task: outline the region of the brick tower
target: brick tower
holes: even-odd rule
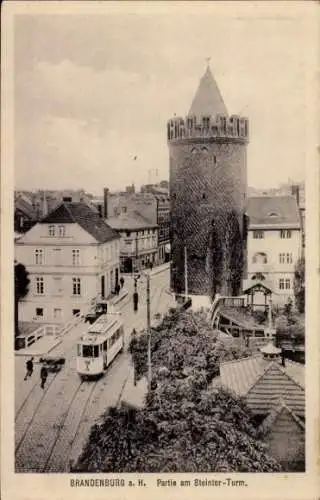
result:
[[[248,119],[244,117],[229,115],[209,66],[200,82],[188,115],[184,118],[176,117],[168,121],[167,132],[170,160],[171,235],[172,266],[171,271],[171,289],[176,293],[184,293],[184,256],[186,247],[188,270],[188,292],[192,295],[204,295],[212,297],[217,293],[224,295],[235,295],[240,292],[244,268],[246,240],[245,213],[247,176],[246,155],[246,148],[248,141]]]

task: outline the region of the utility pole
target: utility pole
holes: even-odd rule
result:
[[[184,268],[185,286],[185,299],[187,302],[188,298],[188,273],[187,256],[187,248],[185,245],[184,250]]]
[[[148,384],[150,390],[151,384],[152,375],[151,360],[151,327],[150,306],[150,275],[151,274],[147,273],[147,298],[146,296],[147,304],[147,323],[148,345]]]

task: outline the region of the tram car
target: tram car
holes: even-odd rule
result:
[[[77,371],[81,378],[85,378],[96,377],[103,374],[113,360],[124,348],[124,325],[120,313],[113,314],[109,313],[101,316],[90,326],[85,334],[78,340],[77,349]]]

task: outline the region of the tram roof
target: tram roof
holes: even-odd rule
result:
[[[123,323],[119,314],[106,314],[106,315],[100,316],[96,322],[90,326],[88,330],[79,340],[81,342],[94,345],[95,344],[99,344],[112,335]]]

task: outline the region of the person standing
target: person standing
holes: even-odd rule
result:
[[[137,310],[138,312],[138,292],[135,291],[133,294],[133,303],[135,313]]]
[[[27,380],[27,378],[32,376],[33,372],[33,356],[31,359],[26,362],[26,374],[24,378],[24,380]]]
[[[41,387],[43,390],[47,379],[48,373],[47,368],[43,366],[41,369],[40,375],[41,381]]]

